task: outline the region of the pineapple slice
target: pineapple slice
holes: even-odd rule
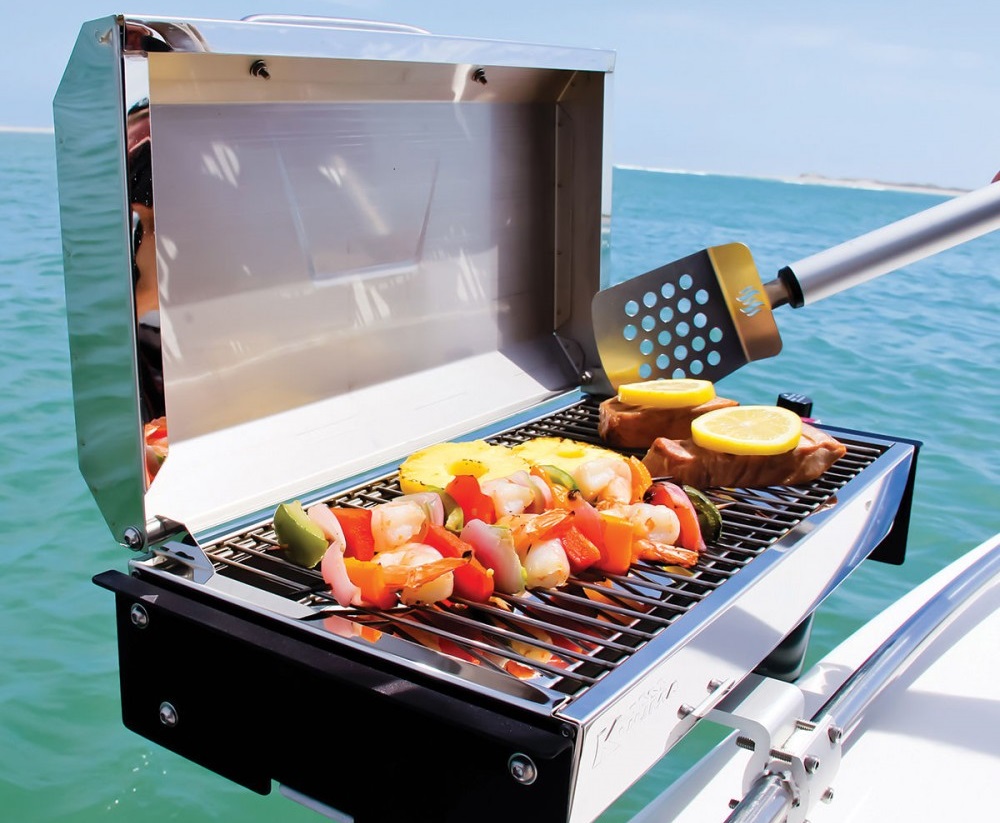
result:
[[[612,457],[623,459],[620,454],[602,447],[559,437],[537,437],[512,447],[511,451],[516,455],[532,465],[552,465],[572,476],[578,466],[590,460],[601,457]]]
[[[522,457],[506,446],[490,444],[483,440],[462,442],[446,442],[430,446],[413,453],[402,464],[399,471],[400,489],[405,493],[442,490],[455,476],[471,474],[481,482],[492,479],[506,477],[518,471],[528,471],[531,465]]]

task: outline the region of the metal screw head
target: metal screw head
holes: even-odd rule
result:
[[[122,543],[126,546],[132,549],[141,549],[144,541],[142,531],[135,526],[129,526],[124,529],[122,539]]]
[[[831,743],[836,743],[840,741],[843,736],[843,729],[840,727],[831,725],[828,729],[828,737]]]
[[[266,61],[258,59],[251,64],[249,71],[252,76],[267,80],[270,79],[270,73]]]
[[[472,73],[472,79],[477,82],[483,85],[487,84],[487,79],[485,71],[482,67],[477,67]]]
[[[682,704],[677,711],[677,715],[679,719],[683,719],[690,715],[694,711],[694,707],[688,704]]]
[[[149,623],[149,616],[147,611],[142,604],[136,603],[131,607],[130,614],[130,618],[133,625],[141,629],[145,628]]]
[[[168,702],[165,701],[160,704],[159,711],[159,718],[161,723],[168,727],[173,727],[177,725],[179,719],[176,709]]]
[[[807,755],[803,760],[803,765],[807,773],[812,774],[817,771],[821,763],[819,759],[812,755]]]
[[[535,765],[531,758],[523,754],[519,753],[511,756],[508,762],[508,768],[511,775],[516,781],[524,785],[531,785],[537,779],[537,770]]]

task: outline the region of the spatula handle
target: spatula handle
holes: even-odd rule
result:
[[[1000,181],[953,198],[928,209],[851,240],[805,258],[782,269],[777,276],[788,293],[788,301],[794,308],[814,302],[1000,228]]]

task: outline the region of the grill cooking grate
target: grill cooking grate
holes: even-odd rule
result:
[[[836,492],[884,453],[885,448],[840,437],[848,453],[817,481],[803,486],[760,489],[718,489],[705,492],[722,510],[723,527],[720,539],[710,544],[692,570],[639,562],[625,575],[581,574],[559,589],[533,590],[526,596],[498,595],[486,605],[457,599],[430,607],[401,607],[387,611],[366,608],[344,609],[335,604],[318,570],[306,570],[283,559],[270,523],[223,540],[206,549],[219,573],[310,606],[329,631],[374,639],[387,632],[476,665],[491,667],[569,696],[595,682],[724,583],[807,516],[834,501]],[[569,408],[495,436],[491,441],[511,445],[536,437],[553,436],[599,444],[597,402],[588,398]],[[337,506],[370,507],[401,495],[395,473],[375,482],[336,495],[325,502]]]

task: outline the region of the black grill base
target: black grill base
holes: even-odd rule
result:
[[[119,572],[109,571],[94,577],[95,583],[115,592],[123,721],[129,730],[259,794],[269,794],[273,781],[353,817],[355,823],[396,823],[428,809],[438,821],[511,821],[528,813],[533,820],[567,820],[575,737],[573,728],[550,718],[517,719],[476,702],[429,689],[411,677],[346,658],[257,622],[251,616],[227,611]],[[538,774],[530,786],[513,779],[509,761],[515,754],[529,757]],[[138,627],[131,616],[137,604],[146,612],[145,626]],[[175,725],[163,721],[173,710]]]

